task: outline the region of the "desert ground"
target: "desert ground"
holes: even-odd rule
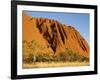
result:
[[[36,68],[42,68],[55,67],[69,67],[69,66],[73,67],[78,66],[76,67],[81,66],[89,66],[89,62],[49,62],[51,63],[47,62],[38,62],[29,64],[27,63],[23,64],[23,69],[27,69]]]

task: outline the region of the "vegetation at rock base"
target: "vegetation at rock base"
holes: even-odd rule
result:
[[[37,43],[39,42],[37,42],[33,40],[30,42],[28,42],[24,40],[23,43],[23,62],[25,63],[29,63],[30,65],[30,63],[41,62],[46,62],[50,63],[51,62],[89,62],[89,58],[83,56],[78,54],[79,53],[76,53],[69,49],[67,49],[63,52],[59,54],[61,55],[55,56],[54,57],[54,53],[51,53],[47,54],[49,53],[45,53],[39,52],[45,48]],[[24,53],[28,53],[28,55],[25,55]]]
[[[78,54],[80,53],[76,53],[71,50],[66,49],[65,52],[62,52],[59,58],[60,58],[61,61],[65,61],[74,62],[76,61],[81,62],[85,62],[83,61],[89,62],[89,58],[88,58],[84,56]]]

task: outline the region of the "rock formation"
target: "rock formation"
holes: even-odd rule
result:
[[[22,16],[23,20],[23,40],[25,40],[29,42],[33,40],[37,41],[42,47],[43,45],[45,49],[40,51],[47,53],[45,52],[50,53],[48,52],[52,53],[51,52],[55,55],[59,55],[60,54],[64,51],[66,50],[64,49],[69,49],[77,53],[86,57],[89,57],[89,46],[85,39],[81,36],[81,35],[74,27],[62,24],[59,22],[58,21],[46,18],[37,18],[26,15],[28,14],[23,13],[22,15],[24,16]]]

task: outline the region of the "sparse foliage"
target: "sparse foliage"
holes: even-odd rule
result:
[[[37,42],[34,40],[33,40],[30,42],[28,42],[24,40],[23,43],[23,50],[24,54],[26,52],[28,52],[29,55],[27,56],[23,56],[23,62],[26,63],[30,63],[35,62],[33,63],[38,62],[62,62],[60,61],[67,62],[76,62],[74,61],[83,62],[89,62],[89,58],[88,58],[84,56],[78,54],[80,53],[76,53],[71,50],[67,49],[58,56],[51,55],[47,55],[51,53],[45,53],[38,51],[41,49],[42,50],[45,48],[37,43],[39,42]],[[38,48],[40,49],[35,49]]]

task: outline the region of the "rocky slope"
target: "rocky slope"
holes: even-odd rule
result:
[[[85,39],[81,36],[79,32],[73,27],[62,24],[59,22],[58,21],[46,18],[37,18],[31,17],[24,13],[23,14],[23,40],[27,40],[25,41],[29,42],[33,40],[37,41],[39,45],[43,46],[44,48],[45,49],[39,51],[43,52],[48,53],[54,53],[54,55],[58,55],[62,53],[64,51],[66,50],[64,49],[69,49],[77,53],[86,57],[89,57],[89,46]]]

